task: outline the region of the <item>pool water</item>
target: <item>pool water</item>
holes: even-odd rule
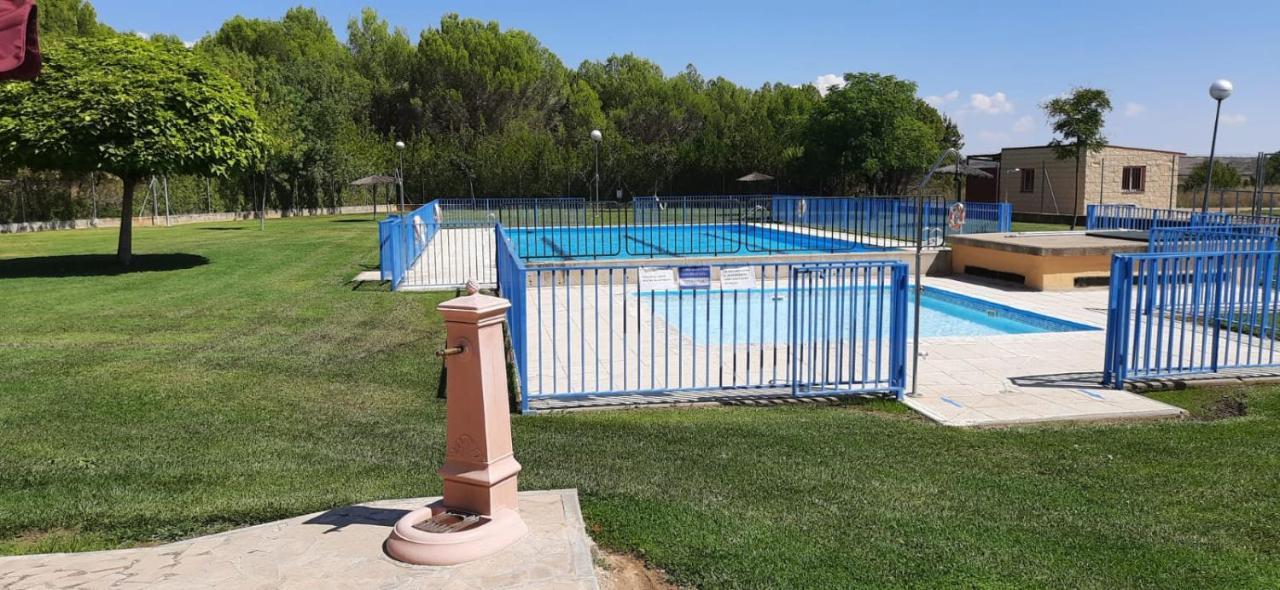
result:
[[[562,260],[608,258],[634,258],[733,255],[741,256],[786,253],[857,252],[881,251],[885,249],[838,238],[808,234],[759,225],[758,224],[724,224],[635,226],[551,227],[506,230],[519,256],[526,259]]]
[[[636,296],[651,307],[654,313],[699,345],[716,344],[785,344],[789,340],[788,325],[793,306],[787,288],[731,291],[701,290],[642,292]],[[1094,330],[1098,328],[994,304],[942,290],[926,288],[921,303],[920,338],[980,336]],[[804,340],[817,338],[832,339],[848,335],[861,340],[868,332],[873,340],[878,333],[888,338],[890,306],[888,289],[879,294],[868,288],[857,288],[858,294],[849,293],[852,289],[818,289],[797,304],[803,315],[801,329]],[[914,320],[914,293],[909,293],[907,305],[908,339]]]

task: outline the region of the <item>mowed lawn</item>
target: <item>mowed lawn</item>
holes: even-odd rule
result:
[[[369,500],[438,495],[444,403],[439,398],[441,323],[433,309],[446,295],[397,294],[345,285],[350,276],[375,263],[375,225],[364,217],[271,220],[263,233],[251,221],[137,230],[137,253],[175,255],[141,261],[150,271],[102,275],[99,260],[74,257],[114,251],[114,230],[82,230],[0,237],[0,385],[0,554],[97,549],[157,543]],[[791,407],[631,411],[513,418],[523,489],[579,488],[591,535],[606,548],[635,553],[683,584],[702,587],[1275,588],[1280,585],[1280,392],[1271,388],[1246,391],[1248,415],[1224,420],[962,431],[932,425],[891,402]],[[1198,410],[1224,391],[1179,392],[1168,399]]]

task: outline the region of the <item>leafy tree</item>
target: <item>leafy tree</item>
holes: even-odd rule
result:
[[[905,191],[941,149],[963,144],[957,125],[916,97],[913,82],[876,74],[849,75],[849,84],[822,97],[812,85],[767,84],[750,90],[722,78],[707,79],[691,65],[669,76],[653,62],[634,55],[617,55],[570,69],[528,33],[450,14],[415,38],[391,26],[370,8],[348,22],[345,44],[315,10],[295,7],[278,19],[232,18],[194,47],[197,55],[241,85],[255,105],[264,146],[262,164],[219,183],[220,199],[208,198],[205,179],[169,179],[175,187],[199,187],[201,204],[211,201],[241,210],[264,203],[284,209],[337,205],[354,192],[345,188],[350,180],[373,172],[391,173],[403,156],[410,202],[432,195],[589,195],[594,168],[591,129],[605,132],[600,150],[601,194],[722,193],[767,188],[812,193],[859,191],[890,193]],[[103,34],[90,5],[82,0],[42,0],[45,28],[67,38]],[[37,210],[62,215],[88,209],[58,183],[97,187],[89,176],[68,169],[27,184],[50,195]],[[743,187],[732,180],[754,170],[778,177],[769,187]],[[180,38],[153,34],[151,43],[181,50]],[[401,154],[391,146],[399,139],[410,146]]]
[[[359,117],[368,101],[368,81],[354,72],[354,57],[337,39],[328,23],[312,8],[292,8],[278,21],[232,17],[211,37],[198,44],[197,49],[218,64],[228,64],[228,71],[249,90],[262,116],[266,136],[265,189],[283,210],[302,206],[319,207],[336,199],[334,192],[352,179],[337,177],[343,163],[351,161],[339,139],[361,135],[350,128],[361,124]]]
[[[415,48],[405,31],[398,28],[392,31],[386,21],[381,19],[372,8],[364,8],[359,19],[353,18],[348,21],[348,45],[354,58],[355,70],[370,80],[371,90],[367,111],[370,124],[381,132],[409,137],[416,133],[418,127],[422,124],[421,103],[413,99],[410,86],[415,56]]]
[[[95,8],[87,0],[40,0],[38,7],[40,33],[43,38],[51,40],[70,37],[86,37],[112,34],[110,27],[98,22]]]
[[[910,181],[925,171],[942,148],[948,147],[943,140],[955,142],[956,138],[946,138],[944,119],[930,106],[916,96],[916,84],[890,75],[866,73],[844,75],[845,86],[833,87],[811,113],[807,133],[806,155],[814,173],[827,178],[830,187],[840,192],[856,185],[877,194],[896,194],[905,190]]]
[[[254,109],[240,87],[182,47],[151,43],[130,35],[70,39],[47,50],[45,71],[33,82],[0,85],[0,164],[82,172],[102,169],[123,179],[123,209],[117,254],[121,265],[129,265],[131,254],[132,199],[137,182],[148,174],[179,173],[222,175],[251,166],[259,156],[260,142]]]
[[[1079,178],[1080,165],[1086,153],[1096,153],[1108,144],[1103,132],[1106,113],[1112,110],[1112,104],[1105,90],[1084,87],[1073,89],[1070,94],[1046,101],[1042,106],[1056,135],[1049,144],[1054,150],[1057,159],[1075,158],[1075,178]],[[1076,227],[1083,185],[1076,181],[1072,212],[1072,230]]]
[[[1212,187],[1221,189],[1236,188],[1248,184],[1236,168],[1219,161],[1214,164]],[[1184,179],[1180,188],[1184,191],[1190,191],[1203,189],[1208,175],[1208,162],[1204,161],[1192,168]]]

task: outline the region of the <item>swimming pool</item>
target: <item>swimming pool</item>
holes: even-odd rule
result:
[[[784,344],[789,340],[788,328],[792,306],[787,288],[732,291],[711,290],[651,291],[633,295],[650,306],[654,313],[699,345]],[[926,287],[921,302],[920,338],[1004,335],[1095,330],[1099,328],[995,304],[947,291]],[[833,338],[845,334],[857,336],[867,329],[872,334],[884,333],[889,325],[889,300],[887,288],[879,305],[877,295],[866,288],[857,288],[865,292],[856,297],[837,297],[843,289],[821,289],[810,292],[803,304],[807,310],[802,328],[809,337]],[[914,293],[908,293],[907,326],[914,323]],[[842,309],[838,301],[846,301]]]
[[[520,257],[527,259],[562,260],[610,258],[639,258],[732,255],[742,256],[784,253],[862,252],[881,251],[886,249],[826,235],[811,235],[800,229],[792,231],[757,224],[734,223],[730,224],[623,226],[516,228],[505,229]]]

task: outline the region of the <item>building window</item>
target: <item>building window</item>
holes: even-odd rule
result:
[[[1146,166],[1128,166],[1123,168],[1122,181],[1122,190],[1129,192],[1140,192],[1144,191],[1145,185],[1145,176]]]
[[[1021,171],[1021,179],[1020,192],[1025,193],[1032,193],[1035,189],[1035,169],[1027,168],[1023,168]]]

